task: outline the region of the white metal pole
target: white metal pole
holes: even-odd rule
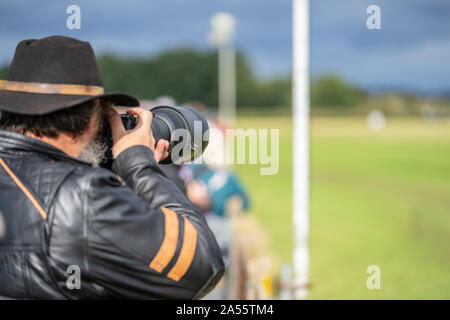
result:
[[[218,52],[219,76],[219,118],[231,126],[235,126],[236,108],[236,96],[235,55],[235,51],[233,45],[230,43],[226,43],[219,46]]]
[[[293,254],[294,272],[294,299],[306,299],[308,295],[309,271],[309,0],[293,0],[293,213],[294,235],[294,250]]]

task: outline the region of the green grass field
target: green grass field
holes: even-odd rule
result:
[[[381,133],[369,132],[363,118],[312,118],[311,123],[311,267],[311,299],[450,299],[450,120],[442,121],[432,124],[416,119],[388,119],[386,130]],[[270,240],[272,250],[281,263],[291,261],[292,247],[292,124],[290,118],[241,118],[238,122],[238,128],[280,128],[280,169],[277,175],[269,176],[259,175],[259,165],[237,165],[236,169],[249,189],[252,199],[251,214],[261,222]],[[369,290],[366,286],[367,277],[366,270],[369,265],[378,265],[381,269],[381,290]]]

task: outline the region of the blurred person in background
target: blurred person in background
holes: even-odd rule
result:
[[[208,115],[208,122],[210,130],[210,141],[205,151],[202,155],[200,161],[181,165],[173,164],[168,164],[160,165],[162,170],[180,189],[205,217],[209,225],[215,234],[224,255],[225,257],[227,254],[231,236],[231,231],[228,220],[230,213],[230,202],[239,202],[237,210],[241,212],[246,212],[249,208],[249,199],[245,188],[236,173],[226,166],[223,157],[225,153],[225,140],[223,132],[225,128],[215,118],[213,113],[202,103],[198,101],[190,102],[183,104],[191,107],[204,114]],[[176,105],[176,102],[171,98],[172,104]]]
[[[210,131],[210,142],[202,156],[200,163],[189,163],[180,165],[174,164],[166,164],[160,165],[161,169],[179,188],[199,211],[202,212],[209,226],[216,237],[228,270],[224,279],[225,283],[221,283],[209,294],[204,298],[209,299],[219,299],[234,298],[228,290],[232,281],[228,266],[232,263],[238,263],[237,261],[231,262],[230,252],[233,238],[232,218],[249,210],[249,199],[248,194],[238,175],[225,165],[223,157],[225,151],[224,128],[215,118],[214,114],[202,103],[198,101],[184,104],[194,108],[203,113],[209,115],[208,120]]]
[[[239,178],[235,173],[228,169],[222,168],[214,168],[204,164],[185,164],[181,165],[171,164],[160,165],[161,169],[168,178],[173,181],[199,211],[202,212],[208,224],[215,235],[224,256],[227,257],[231,236],[231,229],[229,223],[230,210],[237,210],[240,214],[249,210],[249,200],[247,192]],[[238,202],[238,208],[234,209],[230,208],[230,202]]]

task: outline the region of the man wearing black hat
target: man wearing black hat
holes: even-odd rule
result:
[[[6,80],[0,80],[0,210],[4,219],[3,234],[0,238],[0,298],[13,299],[79,299],[94,298],[181,299],[200,298],[213,288],[223,274],[224,266],[217,243],[204,219],[178,189],[160,170],[157,163],[167,156],[168,141],[161,140],[155,143],[150,127],[153,114],[139,107],[128,110],[139,118],[139,123],[134,130],[126,131],[118,114],[110,105],[138,106],[138,101],[130,95],[118,93],[104,93],[101,77],[93,51],[89,43],[62,36],[54,36],[37,40],[25,40],[18,44]],[[112,171],[97,167],[105,151],[103,140],[104,121],[109,121],[114,141]]]

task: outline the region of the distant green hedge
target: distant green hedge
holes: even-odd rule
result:
[[[151,58],[119,58],[112,55],[99,56],[98,61],[103,74],[106,90],[131,92],[141,99],[153,99],[162,95],[167,95],[171,96],[180,103],[190,101],[201,101],[209,106],[216,107],[218,102],[218,66],[217,55],[215,51],[200,51],[192,49],[178,49],[164,52]],[[266,81],[261,81],[256,78],[246,58],[242,53],[238,53],[236,59],[237,105],[241,107],[252,106],[267,107],[279,105],[289,105],[291,100],[291,83],[289,78]]]
[[[218,64],[216,51],[202,51],[190,48],[180,48],[166,51],[154,56],[144,58],[128,57],[120,57],[110,54],[103,54],[98,57],[98,62],[102,72],[106,91],[117,91],[128,92],[142,99],[153,99],[162,95],[170,95],[179,103],[194,101],[199,101],[211,107],[216,107],[218,103]],[[249,62],[242,52],[238,52],[236,58],[237,106],[241,108],[290,106],[292,102],[292,84],[290,75],[270,80],[261,80],[254,73]],[[330,106],[341,107],[361,105],[367,98],[367,93],[363,90],[355,87],[336,75],[327,75],[311,80],[311,103],[313,107]],[[0,71],[0,79],[5,79],[7,70],[4,66]]]

